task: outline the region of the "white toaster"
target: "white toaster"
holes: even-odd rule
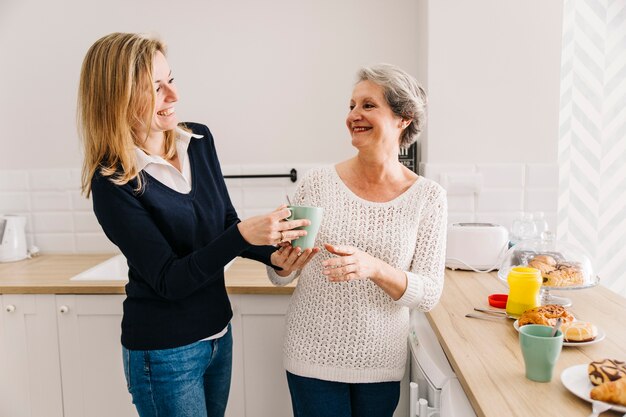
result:
[[[455,269],[472,270],[478,272],[489,272],[499,267],[503,256],[508,248],[508,232],[506,228],[498,224],[486,223],[455,223],[448,226],[446,256],[446,268]]]

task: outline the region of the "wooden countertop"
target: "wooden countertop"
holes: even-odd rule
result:
[[[494,417],[509,416],[529,417],[540,416],[588,416],[591,412],[591,405],[570,393],[560,382],[561,372],[568,367],[606,358],[626,360],[626,299],[602,286],[580,290],[560,291],[554,295],[570,298],[574,304],[569,309],[578,319],[593,322],[606,333],[606,339],[593,345],[577,347],[564,346],[557,363],[552,381],[548,383],[536,383],[525,378],[523,361],[516,331],[512,319],[486,320],[466,318],[465,314],[472,312],[474,307],[489,308],[487,300],[488,294],[508,292],[506,286],[495,275],[446,270],[446,279],[441,302],[427,316],[441,344],[478,416]],[[608,411],[606,416],[623,414]]]
[[[110,254],[101,255],[42,255],[32,259],[9,263],[0,263],[0,294],[124,294],[126,281],[71,281],[70,278],[114,256]],[[226,272],[225,277],[227,291],[231,294],[291,294],[295,287],[295,283],[282,287],[277,287],[272,284],[267,277],[264,265],[248,259],[238,258]]]
[[[446,280],[441,302],[427,316],[478,416],[485,417],[517,416],[521,417],[550,416],[589,416],[591,405],[576,397],[564,388],[560,381],[560,374],[566,368],[604,358],[626,359],[626,299],[601,286],[582,290],[562,291],[557,294],[571,299],[574,305],[569,308],[577,318],[593,322],[606,333],[606,339],[596,344],[582,347],[564,347],[558,361],[553,379],[550,383],[536,383],[525,378],[523,361],[512,319],[481,320],[463,317],[475,307],[489,308],[486,297],[492,293],[506,292],[506,286],[495,275],[446,270]],[[70,278],[113,256],[109,255],[43,255],[30,260],[0,264],[0,294],[124,294],[124,281],[70,281]],[[284,287],[274,287],[266,276],[264,265],[247,259],[238,258],[226,272],[227,291],[232,294],[292,294],[296,283]],[[605,415],[622,415],[610,412]]]

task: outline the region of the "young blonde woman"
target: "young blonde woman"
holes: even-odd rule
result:
[[[401,380],[405,370],[410,309],[429,310],[438,302],[443,286],[447,207],[445,191],[437,184],[410,171],[398,161],[399,149],[408,147],[415,141],[425,122],[426,94],[414,79],[399,68],[389,65],[379,65],[362,69],[352,93],[346,122],[353,145],[357,150],[356,156],[336,165],[310,170],[300,182],[293,200],[293,204],[323,207],[332,216],[325,216],[316,240],[327,249],[314,258],[301,272],[277,271],[268,267],[269,278],[278,285],[283,285],[300,276],[287,315],[284,359],[295,417],[391,417],[398,403]],[[293,249],[287,246],[279,250],[288,253]]]
[[[84,60],[80,78],[78,115],[85,156],[82,177],[82,192],[92,196],[94,212],[105,233],[128,259],[129,273],[122,325],[123,363],[129,390],[140,417],[224,416],[230,386],[232,349],[230,323],[232,313],[224,282],[224,266],[237,256],[254,259],[281,270],[291,271],[306,265],[314,250],[278,252],[276,246],[306,233],[293,228],[309,224],[307,220],[284,221],[290,211],[283,206],[271,213],[240,221],[228,195],[211,133],[206,126],[194,123],[179,125],[175,107],[179,96],[166,57],[165,45],[157,39],[133,33],[113,33],[100,39],[91,46]]]

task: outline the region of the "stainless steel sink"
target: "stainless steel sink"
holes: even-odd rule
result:
[[[128,281],[128,267],[126,258],[121,254],[109,259],[71,278],[72,281],[93,281],[97,280],[104,281]],[[231,266],[234,261],[234,259],[226,265],[223,271],[225,271]]]

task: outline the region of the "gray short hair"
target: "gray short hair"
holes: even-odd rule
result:
[[[400,137],[400,147],[406,149],[416,141],[426,122],[426,113],[427,97],[425,91],[414,78],[398,67],[388,64],[379,64],[362,68],[358,73],[358,82],[365,81],[371,81],[383,88],[385,99],[395,115],[412,121],[407,128],[405,128]]]

